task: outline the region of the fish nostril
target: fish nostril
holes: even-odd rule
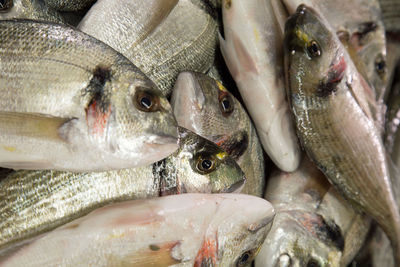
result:
[[[289,255],[285,253],[286,254],[281,254],[279,257],[276,267],[291,267],[291,259]]]

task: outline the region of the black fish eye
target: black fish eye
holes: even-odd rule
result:
[[[212,156],[202,155],[198,157],[196,165],[196,169],[202,174],[207,174],[211,172],[216,168],[216,164],[215,160]]]
[[[384,74],[386,71],[386,62],[384,58],[383,58],[380,54],[375,62],[375,68],[378,74]]]
[[[236,263],[236,266],[239,267],[247,265],[247,263],[251,260],[253,255],[252,251],[247,251],[243,253],[238,259]]]
[[[13,5],[13,0],[0,0],[0,12],[4,12],[9,10],[7,9],[10,9]]]
[[[307,46],[307,51],[310,57],[313,58],[321,56],[322,52],[318,44],[315,40],[312,40]]]
[[[320,267],[320,264],[314,259],[310,259],[307,264],[307,267]]]
[[[134,103],[137,108],[142,111],[147,112],[154,112],[159,110],[159,101],[160,101],[159,97],[155,95],[150,92],[148,92],[141,90],[137,90],[134,97]]]
[[[229,95],[225,95],[220,101],[220,107],[223,114],[224,115],[228,115],[232,113],[234,108],[232,99],[231,98]]]

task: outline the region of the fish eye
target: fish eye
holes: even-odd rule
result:
[[[9,10],[13,5],[13,0],[0,0],[0,12],[5,12]]]
[[[321,52],[322,54],[320,47],[316,41],[314,40],[310,41],[307,46],[307,51],[310,57],[313,58],[321,56]]]
[[[221,112],[226,116],[230,115],[233,111],[234,107],[232,99],[229,95],[225,95],[221,100],[220,98],[220,104]]]
[[[245,252],[240,256],[236,262],[236,266],[238,267],[245,266],[252,260],[253,256],[253,252],[251,251],[247,251]]]
[[[307,265],[307,267],[320,267],[320,265],[316,260],[311,258],[308,262]]]
[[[197,157],[196,168],[201,174],[207,174],[215,170],[216,166],[216,161],[214,157],[206,155],[201,155]]]
[[[137,90],[134,97],[134,103],[136,107],[137,108],[142,111],[147,112],[154,112],[159,110],[160,102],[160,100],[158,96],[150,92],[142,90]]]
[[[386,71],[386,62],[382,55],[379,55],[375,62],[375,68],[376,72],[380,75],[384,74]]]

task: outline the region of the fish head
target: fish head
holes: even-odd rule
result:
[[[94,94],[86,108],[86,119],[92,139],[98,142],[102,142],[101,146],[111,154],[115,156],[116,160],[121,162],[136,161],[136,166],[145,165],[161,160],[177,150],[178,146],[178,133],[176,121],[172,113],[172,109],[166,98],[156,86],[137,69],[132,65],[125,68],[119,65],[113,74],[114,69],[109,70],[105,69],[98,71],[99,75],[100,84],[105,84],[98,95]],[[107,74],[107,70],[111,72],[111,75]]]
[[[264,199],[248,195],[240,194],[231,194],[231,201],[223,204],[218,210],[231,210],[230,214],[226,214],[222,217],[222,213],[216,214],[210,227],[218,230],[216,232],[218,252],[217,252],[218,266],[248,266],[253,260],[257,254],[270,228],[275,213],[271,204]],[[233,200],[237,197],[237,201]]]
[[[247,151],[251,126],[249,118],[240,103],[235,98],[220,82],[213,79],[204,74],[192,72],[183,72],[179,74],[172,94],[171,103],[178,125],[182,126],[219,145],[235,159],[237,159]]]
[[[338,227],[333,223],[327,223],[320,215],[303,211],[287,211],[277,212],[270,231],[267,236],[259,254],[256,259],[256,266],[278,267],[289,267],[302,266],[315,267],[340,266],[340,261],[344,244],[343,238]]]
[[[329,95],[336,89],[336,85],[343,78],[346,65],[343,54],[344,50],[334,32],[321,16],[319,16],[313,9],[302,4],[297,8],[296,13],[291,16],[287,21],[285,27],[285,35],[284,44],[286,77],[289,83],[287,87],[292,98],[298,96],[315,96],[324,97]]]
[[[224,151],[212,142],[205,139],[186,129],[179,127],[180,131],[179,150],[166,159],[166,166],[175,166],[172,168],[166,168],[166,177],[174,177],[173,181],[176,181],[177,187],[177,193],[197,192],[206,193],[240,192],[243,187],[246,180],[243,172],[237,163]]]

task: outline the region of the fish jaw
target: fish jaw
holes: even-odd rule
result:
[[[255,262],[255,266],[275,267],[276,266],[296,266],[298,267],[305,266],[312,261],[318,264],[317,266],[326,267],[340,266],[340,261],[342,253],[340,250],[333,246],[324,243],[311,233],[294,218],[289,213],[283,212],[278,212],[274,219],[271,230],[268,234],[266,239],[263,244],[259,254],[256,258]]]
[[[238,1],[232,1],[230,8],[223,8],[223,15],[225,39],[220,36],[221,51],[229,69],[238,87],[244,102],[253,120],[264,149],[277,166],[286,171],[293,171],[298,167],[300,160],[300,151],[285,97],[285,93],[283,77],[283,69],[276,55],[279,50],[277,37],[273,33],[279,31],[275,26],[274,15],[268,5],[257,6],[257,1]],[[260,11],[271,13],[269,17]]]

